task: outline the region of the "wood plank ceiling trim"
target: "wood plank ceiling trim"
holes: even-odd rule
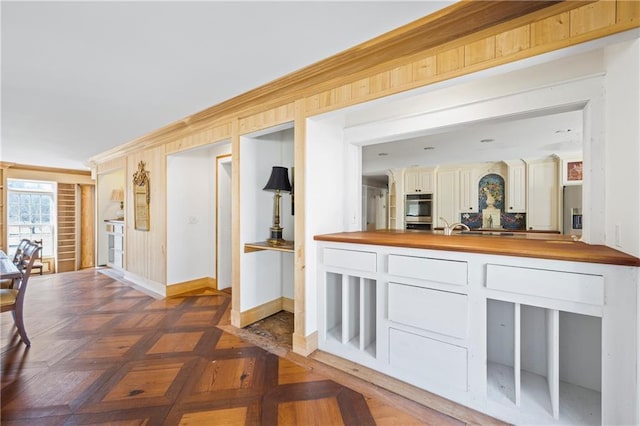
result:
[[[520,26],[553,17],[596,2],[591,0],[545,1],[475,1],[465,0],[404,26],[240,95],[161,128],[149,134],[93,157],[91,161],[95,164],[138,151],[174,141],[215,126],[222,126],[238,118],[242,119],[274,108],[278,108],[304,97],[321,95],[323,90],[348,90],[340,85],[348,81],[350,85],[367,75],[371,76],[407,62],[431,50],[457,46],[458,52],[464,61],[464,43],[482,42],[482,38],[495,38],[497,34],[515,30]],[[636,21],[619,19],[617,26],[611,33],[638,26]],[[367,98],[375,98],[399,91],[396,86],[371,95]],[[446,78],[474,71],[473,67],[460,67],[456,73],[446,74]],[[501,63],[511,62],[527,55],[513,55],[507,58],[502,54]],[[573,44],[592,38],[603,37],[604,32],[573,40]],[[402,88],[402,90],[431,83],[421,81]],[[550,51],[559,47],[541,45],[540,50]],[[478,69],[487,68],[486,61],[476,65]],[[612,3],[625,3],[620,0]],[[466,58],[472,62],[475,58]]]

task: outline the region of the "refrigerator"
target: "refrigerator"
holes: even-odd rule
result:
[[[582,236],[582,185],[563,186],[563,234]]]

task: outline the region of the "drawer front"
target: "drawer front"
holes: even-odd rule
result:
[[[595,305],[604,305],[604,277],[597,275],[517,267],[487,264],[487,288],[516,293],[570,301]]]
[[[398,276],[458,285],[467,285],[467,262],[409,256],[389,255],[388,261],[389,274]]]
[[[394,283],[389,283],[388,310],[389,320],[396,322],[450,336],[461,338],[466,337],[468,321],[468,297],[465,295]]]
[[[390,365],[398,377],[417,386],[429,389],[434,386],[450,388],[467,392],[467,349],[391,328],[389,337],[390,351]]]
[[[371,272],[376,272],[376,266],[377,258],[375,252],[370,252],[329,248],[325,248],[323,252],[323,265]]]

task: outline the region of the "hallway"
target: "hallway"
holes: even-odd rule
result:
[[[370,395],[352,390],[323,375],[327,368],[324,364],[314,372],[313,361],[305,358],[304,368],[286,357],[275,355],[222,330],[228,329],[230,296],[225,292],[208,291],[158,300],[93,269],[32,278],[25,304],[25,322],[32,345],[29,350],[21,343],[9,314],[2,314],[2,400],[1,415],[3,424],[168,424],[239,424],[254,425],[296,424],[339,425],[404,424],[463,424],[455,419],[372,386]]]

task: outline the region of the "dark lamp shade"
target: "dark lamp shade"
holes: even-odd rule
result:
[[[274,191],[291,192],[292,187],[291,186],[288,175],[288,170],[286,167],[274,166],[272,169],[271,175],[267,183],[263,189],[269,191]]]

